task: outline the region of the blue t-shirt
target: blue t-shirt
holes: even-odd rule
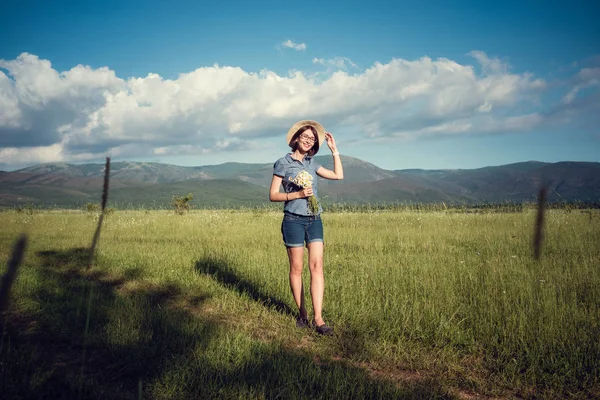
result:
[[[300,192],[303,188],[293,183],[290,179],[294,179],[299,172],[306,170],[313,178],[312,182],[313,194],[318,199],[317,183],[318,179],[316,172],[321,166],[311,157],[307,156],[301,161],[293,159],[289,153],[275,162],[273,174],[282,177],[282,183],[285,193]],[[300,215],[312,215],[308,207],[308,202],[307,198],[300,198],[284,202],[284,212],[288,212]],[[319,203],[318,215],[322,212],[322,208]]]

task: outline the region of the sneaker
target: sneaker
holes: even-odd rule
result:
[[[308,328],[310,327],[308,319],[297,317],[296,322],[296,326],[299,328]]]
[[[317,333],[321,334],[322,335],[327,335],[325,336],[333,335],[333,328],[332,328],[325,324],[318,326],[315,327]]]

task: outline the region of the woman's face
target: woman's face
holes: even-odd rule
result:
[[[313,146],[315,142],[315,136],[311,130],[312,129],[307,129],[299,135],[297,143],[299,148],[302,152],[308,152]]]

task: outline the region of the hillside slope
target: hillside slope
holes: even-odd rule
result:
[[[319,179],[320,195],[325,203],[341,202],[359,204],[390,203],[394,202],[421,203],[443,202],[452,203],[495,203],[535,201],[541,184],[549,185],[548,201],[567,201],[600,202],[600,163],[572,162],[547,163],[529,162],[467,170],[404,170],[390,171],[356,158],[342,156],[345,178],[341,182]],[[111,181],[110,202],[122,206],[167,207],[173,195],[193,193],[197,204],[206,207],[232,207],[268,204],[268,188],[272,179],[273,163],[249,164],[241,163],[188,167],[156,163],[116,162],[111,164]],[[90,164],[76,165],[59,163],[38,165],[11,172],[0,172],[0,206],[7,207],[25,204],[34,204],[42,206],[79,207],[89,201],[97,202],[101,194],[105,164]],[[333,163],[330,154],[314,158],[326,168],[333,169]]]

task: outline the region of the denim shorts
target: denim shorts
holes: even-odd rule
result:
[[[323,227],[321,218],[319,215],[313,216],[304,216],[285,212],[281,227],[281,229],[284,243],[286,247],[303,247],[305,243],[307,244],[313,242],[323,242]]]

